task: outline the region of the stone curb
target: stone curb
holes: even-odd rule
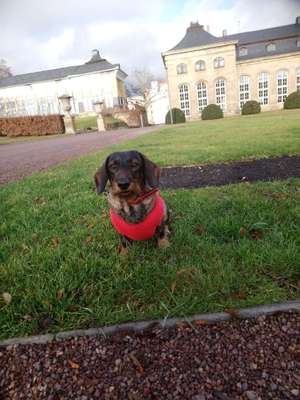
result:
[[[0,347],[16,345],[37,344],[44,344],[54,341],[58,341],[73,337],[86,336],[90,337],[101,336],[106,337],[119,332],[124,331],[141,332],[149,327],[153,324],[158,324],[163,328],[167,328],[174,327],[180,321],[190,324],[194,321],[199,320],[205,321],[209,323],[214,323],[233,319],[229,313],[221,312],[217,313],[199,314],[185,318],[172,318],[168,319],[131,322],[118,325],[106,326],[102,328],[97,328],[83,329],[61,332],[54,334],[49,334],[19,338],[14,338],[0,341]],[[270,315],[279,312],[284,312],[292,310],[300,311],[300,300],[296,300],[283,303],[264,305],[236,310],[236,317],[241,319],[254,318],[263,315]]]

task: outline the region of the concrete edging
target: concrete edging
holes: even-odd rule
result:
[[[21,338],[14,338],[0,341],[0,347],[6,346],[32,344],[44,344],[54,341],[58,341],[73,337],[86,336],[91,337],[98,336],[102,336],[106,337],[119,332],[124,331],[141,332],[149,327],[153,324],[157,324],[164,328],[174,327],[179,321],[186,322],[190,324],[194,321],[199,320],[205,321],[209,323],[215,323],[232,319],[231,314],[224,312],[217,313],[197,314],[193,316],[185,318],[174,318],[159,320],[140,321],[114,325],[97,328],[83,329],[61,332],[54,334],[49,334],[25,337]],[[254,307],[235,310],[236,317],[241,319],[254,318],[263,315],[270,315],[279,312],[284,312],[292,310],[300,311],[300,300],[295,300],[284,303],[280,303],[267,305],[262,305]]]

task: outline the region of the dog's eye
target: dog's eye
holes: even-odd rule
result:
[[[135,169],[139,168],[139,163],[135,161],[133,161],[131,162],[131,166],[134,170]]]
[[[112,164],[110,164],[109,167],[110,170],[115,171],[116,171],[118,167],[116,163]]]

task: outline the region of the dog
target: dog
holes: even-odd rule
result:
[[[110,186],[107,197],[110,208],[110,216],[112,224],[120,235],[121,243],[118,251],[122,254],[126,255],[133,240],[147,240],[153,237],[157,238],[158,247],[163,248],[168,247],[170,234],[169,225],[169,213],[166,205],[164,201],[158,193],[158,189],[160,174],[160,170],[158,166],[144,155],[137,151],[126,151],[122,152],[116,152],[109,155],[103,164],[97,171],[94,178],[98,194],[103,193],[109,180]]]

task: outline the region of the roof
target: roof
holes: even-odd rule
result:
[[[116,69],[120,69],[120,64],[110,64],[107,60],[100,57],[99,52],[94,50],[92,58],[86,63],[81,65],[65,67],[54,69],[30,73],[7,77],[0,79],[0,88],[19,85],[24,85],[42,81],[59,80],[71,76],[79,75],[87,73],[104,71]]]
[[[178,44],[166,53],[195,47],[199,47],[214,44],[236,41],[238,47],[244,47],[246,44],[248,48],[248,54],[245,56],[241,56],[237,55],[237,59],[246,59],[266,56],[272,54],[281,54],[296,51],[300,51],[300,49],[297,45],[295,38],[300,38],[300,19],[298,16],[295,24],[294,24],[259,30],[217,37],[204,30],[203,26],[198,23],[191,23],[190,27],[188,28],[184,37]],[[271,41],[276,41],[276,51],[271,53],[266,51],[266,43]]]

